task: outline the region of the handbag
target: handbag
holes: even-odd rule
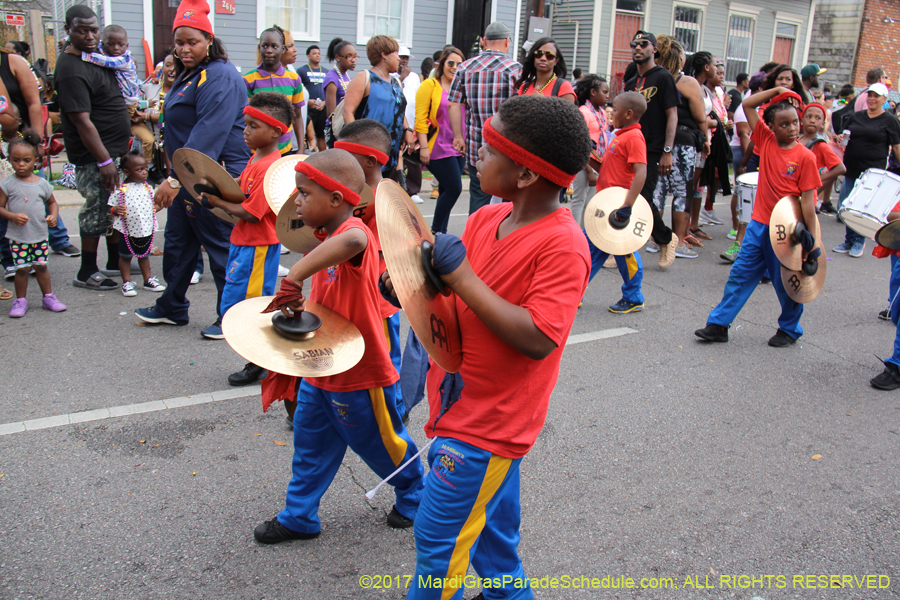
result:
[[[331,129],[333,137],[336,139],[344,125],[344,107],[346,100],[346,95],[337,106],[334,111],[330,116]],[[368,94],[365,94],[359,104],[354,113],[354,118],[359,119],[364,112],[367,104]],[[370,73],[366,69],[366,89],[368,90],[370,82]]]

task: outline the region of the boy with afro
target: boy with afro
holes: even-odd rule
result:
[[[535,442],[545,421],[550,397],[558,376],[562,352],[588,281],[590,258],[586,239],[568,209],[559,205],[559,195],[585,166],[592,148],[586,122],[574,104],[557,98],[530,95],[510,98],[484,126],[484,145],[479,149],[476,167],[485,192],[511,201],[483,207],[469,217],[462,240],[447,234],[436,235],[433,264],[455,296],[464,353],[460,372],[451,375],[433,363],[427,381],[430,415],[424,431],[436,439],[429,451],[430,472],[415,524],[417,566],[407,599],[461,598],[470,561],[478,575],[495,584],[484,589],[483,598],[533,598],[517,551],[520,519],[520,463]],[[384,275],[385,289],[393,290],[388,273]]]

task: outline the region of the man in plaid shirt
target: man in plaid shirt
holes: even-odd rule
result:
[[[507,56],[510,44],[510,29],[502,22],[493,22],[486,28],[483,44],[484,49],[478,56],[465,61],[458,67],[448,95],[450,118],[454,136],[453,145],[455,150],[465,155],[468,164],[470,205],[469,214],[490,202],[491,196],[482,191],[475,167],[478,149],[483,145],[482,131],[483,123],[497,111],[500,104],[515,93],[515,82],[522,70],[521,65]],[[463,137],[461,104],[466,106],[466,142]]]

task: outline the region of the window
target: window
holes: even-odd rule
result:
[[[750,73],[750,64],[754,23],[754,18],[741,15],[731,15],[729,19],[729,26],[726,53],[726,81],[732,82],[736,80],[737,75],[743,72]]]
[[[792,60],[797,30],[797,26],[789,23],[776,22],[776,34],[773,55],[773,61],[785,64],[792,64]]]
[[[386,35],[394,38],[402,45],[412,48],[412,28],[414,0],[358,0],[357,39],[358,44],[364,44],[372,37],[376,35]]]
[[[319,18],[320,0],[257,0],[257,27],[259,32],[276,24],[290,31],[295,41],[319,41]]]
[[[644,0],[616,0],[616,10],[622,10],[636,12],[644,12]]]
[[[682,46],[686,54],[692,54],[700,49],[700,36],[702,12],[700,9],[681,6],[675,6],[674,11],[674,37]]]

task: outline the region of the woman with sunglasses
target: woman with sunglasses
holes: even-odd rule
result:
[[[347,73],[356,69],[358,57],[356,50],[353,44],[336,36],[329,44],[326,55],[327,59],[334,64],[334,68],[326,76],[323,82],[323,89],[325,93],[326,105],[326,114],[329,118],[326,122],[326,144],[331,149],[335,140],[331,130],[330,117],[343,98],[350,83],[352,77]]]
[[[416,106],[415,129],[420,147],[420,160],[438,180],[440,187],[440,193],[437,200],[432,227],[432,233],[446,233],[451,211],[462,191],[461,177],[464,166],[464,157],[453,148],[453,133],[449,117],[447,95],[458,66],[464,59],[463,52],[452,46],[444,51],[439,60],[435,69],[434,77],[425,80],[419,88],[416,97]]]
[[[515,85],[518,95],[542,94],[548,97],[559,97],[574,103],[576,98],[572,84],[565,79],[567,72],[565,61],[556,43],[552,38],[545,37],[537,40],[532,47],[523,65],[521,74]]]

